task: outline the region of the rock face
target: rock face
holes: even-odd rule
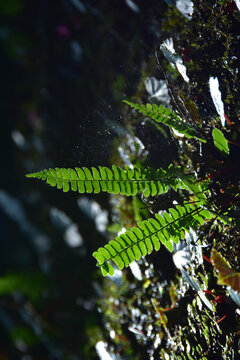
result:
[[[233,359],[238,359],[240,294],[233,289],[239,289],[239,223],[237,214],[239,206],[238,198],[240,174],[236,164],[236,157],[240,155],[238,147],[240,142],[238,126],[239,107],[238,103],[239,83],[237,79],[239,68],[237,61],[239,54],[239,29],[240,14],[236,5],[231,1],[223,6],[221,1],[204,1],[195,5],[185,21],[172,6],[169,10],[168,17],[163,22],[163,29],[171,30],[176,51],[169,54],[170,50],[162,49],[168,60],[174,65],[176,54],[182,54],[189,79],[188,83],[184,84],[173,68],[169,68],[176,80],[166,70],[166,78],[171,78],[169,92],[173,97],[170,103],[174,112],[187,114],[188,121],[194,121],[206,129],[216,128],[212,138],[217,142],[216,132],[221,130],[222,144],[215,144],[216,148],[212,154],[207,144],[196,148],[196,143],[176,136],[180,157],[175,155],[176,162],[185,167],[188,158],[188,171],[192,171],[203,179],[210,179],[210,199],[217,212],[226,215],[227,223],[216,217],[173,248],[173,256],[164,249],[138,262],[138,276],[132,271],[122,271],[117,278],[105,280],[104,295],[101,306],[109,329],[114,329],[114,335],[109,342],[114,343],[112,350],[113,354],[127,353],[129,358],[144,359],[228,359],[230,353]],[[161,80],[159,82],[149,74],[145,82],[150,102],[159,104],[162,95]],[[170,204],[164,199],[152,199],[144,205],[152,213],[165,210]],[[121,199],[120,222],[124,221],[124,209],[129,212],[129,203]],[[224,261],[217,263],[211,256],[211,249],[223,256]],[[231,146],[231,140],[235,135],[237,140],[235,145]],[[225,279],[224,270],[233,280]],[[221,152],[223,142],[227,151]],[[212,100],[209,95],[209,77]],[[148,218],[150,213],[143,215],[142,219]],[[168,201],[174,201],[170,194]],[[181,83],[181,91],[176,90]],[[144,145],[148,150],[147,143],[143,141]],[[132,221],[134,225],[134,208]],[[223,131],[229,141],[223,136]],[[221,94],[218,87],[220,82]],[[218,89],[214,93],[214,86]]]

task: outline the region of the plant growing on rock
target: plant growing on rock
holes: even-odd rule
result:
[[[233,193],[229,199],[228,187],[220,190],[219,195],[214,194],[212,182],[216,176],[219,183],[221,179],[221,172],[208,173],[204,179],[198,178],[198,176],[186,173],[178,166],[171,165],[165,170],[161,168],[157,169],[147,168],[137,166],[122,168],[114,165],[110,168],[101,166],[89,168],[84,167],[75,169],[65,168],[46,169],[42,171],[26,175],[29,178],[35,178],[45,181],[51,186],[66,192],[70,190],[81,193],[95,193],[104,192],[135,197],[138,193],[142,193],[144,197],[157,196],[168,193],[171,188],[179,194],[182,199],[181,204],[176,202],[166,211],[158,213],[146,220],[138,222],[135,226],[121,234],[93,253],[104,276],[114,274],[113,261],[120,270],[126,267],[132,262],[160,249],[162,243],[168,250],[172,251],[174,243],[178,243],[179,239],[185,239],[185,233],[192,229],[196,231],[198,227],[211,220],[219,219],[224,222],[232,222],[228,214],[230,209],[238,198],[238,192]],[[228,143],[220,129],[214,128],[212,132],[213,141],[200,127],[192,124],[162,105],[139,105],[129,102],[125,102],[133,108],[157,122],[168,126],[184,136],[187,141],[199,141],[205,146],[211,149],[215,145],[219,152],[222,164],[229,151]],[[224,195],[225,202],[223,204],[220,195]],[[217,207],[221,203],[220,211]]]

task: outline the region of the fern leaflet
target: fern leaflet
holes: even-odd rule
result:
[[[143,192],[146,197],[153,195],[165,193],[169,190],[169,186],[173,188],[175,191],[179,188],[186,189],[186,181],[182,180],[180,174],[180,168],[170,165],[167,170],[161,169],[144,168],[132,167],[134,168],[127,167],[124,169],[113,165],[111,169],[107,167],[92,167],[91,170],[85,167],[72,169],[60,168],[42,170],[42,171],[25,175],[29,178],[36,178],[45,181],[51,186],[63,190],[63,192],[68,192],[69,190],[76,191],[80,193],[98,193],[101,191],[110,193],[130,196],[134,196],[139,192]]]
[[[155,121],[171,127],[188,138],[195,138],[203,142],[207,141],[203,138],[199,137],[194,128],[193,128],[188,124],[182,120],[181,120],[179,116],[168,108],[166,108],[162,105],[158,106],[155,104],[151,105],[149,103],[145,105],[143,104],[139,105],[128,101],[123,101],[128,105],[143,114],[155,120]]]
[[[168,212],[164,212],[161,214],[155,214],[155,219],[151,218],[137,223],[138,227],[134,227],[120,235],[103,247],[101,247],[93,253],[104,276],[108,274],[112,276],[114,273],[114,269],[110,262],[111,260],[115,262],[117,266],[120,270],[126,267],[135,260],[139,260],[142,256],[144,257],[149,254],[154,250],[159,251],[161,242],[163,244],[172,252],[172,242],[178,243],[179,239],[184,239],[185,235],[185,231],[189,232],[191,228],[196,229],[198,225],[203,225],[205,219],[211,219],[211,213],[207,210],[200,207],[197,208],[191,204],[186,204],[183,206],[177,205],[176,208],[170,208]]]

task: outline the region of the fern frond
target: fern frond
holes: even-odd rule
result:
[[[51,186],[63,190],[63,192],[68,192],[69,190],[76,191],[80,193],[98,193],[101,191],[110,193],[130,196],[134,196],[139,192],[143,192],[146,197],[153,195],[165,193],[169,190],[169,186],[173,188],[175,191],[179,188],[185,189],[186,186],[179,176],[180,171],[179,167],[173,167],[171,164],[167,170],[161,169],[162,168],[155,170],[151,168],[140,168],[136,167],[123,169],[113,165],[111,169],[107,167],[103,167],[99,166],[98,169],[94,167],[90,169],[85,167],[72,169],[70,168],[64,168],[46,169],[42,171],[25,175],[29,178],[36,178],[45,181]]]
[[[209,194],[208,187],[208,183],[207,181],[203,182],[205,181],[199,182],[195,180],[197,179],[190,176],[185,175],[180,172],[179,173],[179,177],[189,192],[194,194],[196,198],[202,202],[202,206],[203,205],[205,204],[208,208],[209,205],[207,199],[207,194]]]
[[[128,105],[143,114],[153,119],[157,122],[161,123],[170,127],[174,129],[188,138],[195,138],[203,142],[207,141],[203,138],[198,136],[197,132],[190,125],[185,122],[175,113],[168,108],[166,108],[162,105],[158,106],[155,104],[151,105],[149,103],[145,105],[143,104],[139,105],[128,101],[123,101]]]
[[[177,205],[176,208],[170,208],[168,212],[164,212],[160,214],[155,214],[155,219],[151,218],[137,223],[137,227],[134,227],[120,235],[103,247],[101,247],[93,253],[104,276],[108,274],[112,276],[114,273],[114,269],[110,262],[112,259],[120,270],[126,267],[135,260],[139,260],[142,256],[144,257],[149,254],[154,250],[159,251],[161,243],[167,247],[171,252],[173,248],[172,242],[178,243],[179,239],[184,239],[185,235],[185,231],[189,232],[191,228],[196,229],[198,225],[202,225],[205,219],[211,219],[211,214],[209,211],[202,208],[197,208],[191,204],[186,204],[183,206]]]

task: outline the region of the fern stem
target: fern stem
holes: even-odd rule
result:
[[[76,180],[67,180],[57,176],[56,177],[52,176],[48,176],[49,179],[54,179],[65,180],[69,182],[69,183],[73,181],[80,182],[92,181],[105,182],[120,182],[125,183],[130,181],[133,182],[139,182],[137,183],[144,182],[151,182],[162,181],[170,179],[176,179],[180,178],[176,176],[171,176],[158,178],[142,179],[118,179],[120,180],[114,179],[107,179],[91,180],[83,179],[85,180],[80,179]]]

